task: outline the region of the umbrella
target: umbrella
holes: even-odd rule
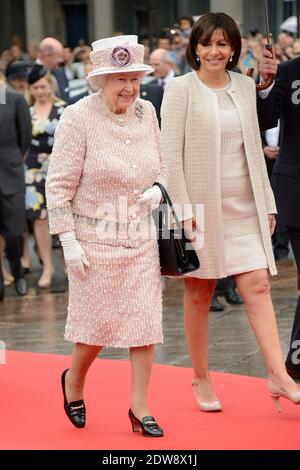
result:
[[[266,49],[270,51],[273,56],[273,50],[272,46],[271,39],[269,24],[269,9],[268,0],[264,0],[265,12],[265,21],[266,33],[267,43],[265,46]],[[259,90],[263,90],[269,88],[269,86],[273,83],[274,79],[274,75],[270,74],[266,82],[262,84],[256,84],[256,89]],[[250,68],[247,72],[247,75],[251,77],[253,76],[254,69]]]
[[[279,28],[282,30],[295,34],[297,33],[297,24],[298,24],[296,16],[290,16],[281,24]]]

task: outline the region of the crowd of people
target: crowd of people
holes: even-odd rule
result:
[[[300,404],[300,392],[294,380],[298,372],[293,354],[300,330],[300,299],[297,305],[288,360],[284,364],[267,275],[277,273],[275,259],[286,259],[290,238],[299,273],[300,269],[299,248],[299,157],[296,153],[298,100],[294,93],[300,53],[299,41],[282,32],[274,46],[274,56],[264,48],[265,38],[255,30],[250,38],[242,38],[235,20],[223,13],[206,13],[195,22],[189,17],[181,17],[176,31],[165,30],[158,39],[146,38],[139,44],[136,36],[119,35],[94,42],[91,49],[84,44],[72,51],[54,38],[44,38],[37,49],[33,47],[25,55],[16,44],[2,54],[0,67],[7,82],[6,103],[0,107],[0,232],[3,240],[1,258],[6,254],[18,295],[26,295],[26,270],[30,269],[27,235],[32,230],[42,266],[39,288],[49,288],[53,274],[51,235],[59,237],[62,255],[69,281],[69,305],[65,338],[74,343],[71,367],[63,372],[61,378],[65,412],[75,427],[85,427],[86,407],[83,397],[85,378],[90,366],[103,347],[129,347],[132,367],[132,389],[129,416],[133,431],[141,431],[145,436],[162,437],[163,431],[149,411],[147,397],[155,344],[162,342],[162,298],[157,240],[152,237],[152,212],[163,201],[158,183],[167,186],[173,202],[185,208],[179,218],[189,239],[194,242],[198,230],[204,232],[204,247],[197,251],[201,268],[185,277],[184,318],[186,339],[194,372],[193,389],[200,410],[208,412],[222,410],[221,400],[215,394],[208,369],[208,314],[210,309],[219,310],[217,295],[224,295],[229,303],[243,303],[267,368],[269,392],[279,410],[281,397]],[[278,79],[266,90],[256,93],[255,82],[265,82],[278,71]],[[196,216],[198,203],[204,205],[204,227],[200,226]],[[4,296],[4,279],[10,276],[1,266],[0,298]],[[250,66],[255,69],[254,80],[243,74]],[[85,81],[78,87],[72,83],[74,78]],[[270,183],[271,177],[276,201]]]
[[[54,270],[51,258],[51,240],[48,234],[48,226],[44,187],[48,163],[48,157],[51,153],[54,131],[62,110],[68,105],[76,102],[83,97],[93,92],[92,85],[86,81],[86,77],[93,68],[90,57],[91,48],[81,40],[75,49],[62,45],[56,38],[44,38],[39,45],[28,45],[28,49],[25,53],[18,38],[14,38],[9,49],[2,52],[0,60],[0,81],[6,82],[8,91],[13,91],[23,95],[29,106],[32,125],[32,137],[30,150],[25,160],[26,208],[27,228],[24,233],[24,245],[22,257],[23,274],[30,270],[30,256],[28,246],[28,231],[33,232],[35,241],[34,247],[42,266],[42,273],[38,283],[39,288],[46,288],[50,286]],[[144,99],[151,101],[155,108],[159,124],[161,123],[161,107],[165,86],[173,78],[190,72],[191,68],[187,61],[186,54],[190,32],[194,22],[192,17],[184,16],[179,18],[177,28],[164,28],[156,38],[144,37],[142,41],[145,49],[144,62],[154,68],[151,78],[143,79],[140,90],[140,96]],[[235,68],[245,74],[249,67],[254,67],[254,78],[258,78],[258,66],[261,59],[265,40],[262,34],[257,31],[253,31],[247,38],[243,36],[240,56]],[[244,303],[236,288],[234,279],[229,276],[218,281],[212,300],[211,311],[224,311],[224,302],[220,301],[220,297],[226,299],[227,303],[238,305]],[[274,47],[278,63],[300,56],[300,39],[295,39],[285,32],[280,32]],[[267,166],[270,178],[278,152],[279,126],[261,134]],[[47,73],[42,82],[47,81],[48,98],[38,98],[37,103],[31,90],[40,88],[29,81],[29,71],[35,63],[43,65]],[[276,260],[287,259],[289,252],[289,239],[286,228],[279,223],[273,236],[274,255]],[[4,284],[9,285],[15,277],[5,269],[2,262],[2,269],[4,277]],[[18,293],[26,291],[26,277],[20,275],[18,284],[24,286],[21,290],[16,287]],[[4,249],[4,240],[0,244],[1,254]],[[0,296],[3,297],[3,288],[0,288]],[[53,246],[58,244],[53,238]],[[45,99],[45,104],[38,104]]]

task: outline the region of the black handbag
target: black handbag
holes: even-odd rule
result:
[[[197,270],[201,266],[195,250],[191,249],[187,249],[187,244],[192,243],[185,237],[184,230],[179,221],[174,209],[170,198],[164,186],[157,182],[153,184],[156,185],[160,188],[163,197],[163,201],[160,207],[153,212],[153,215],[157,230],[157,236],[159,251],[161,271],[161,274],[167,276],[180,276]],[[170,208],[176,228],[169,228],[168,219],[169,209]]]

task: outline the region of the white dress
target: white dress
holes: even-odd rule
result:
[[[222,196],[222,211],[224,231],[224,248],[228,276],[251,271],[268,267],[260,230],[259,221],[250,179],[248,166],[245,153],[240,118],[232,99],[227,92],[230,88],[230,83],[226,88],[212,90],[217,94],[220,109],[222,140],[221,151],[221,174]]]

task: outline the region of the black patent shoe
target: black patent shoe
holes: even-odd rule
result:
[[[154,418],[151,416],[147,416],[143,417],[141,422],[138,418],[137,419],[130,408],[129,413],[129,418],[131,422],[133,432],[137,432],[141,431],[144,436],[151,437],[163,437],[163,431],[156,422]]]
[[[212,299],[211,305],[210,307],[210,311],[216,312],[220,312],[225,310],[225,308],[219,301],[216,295],[214,295]]]
[[[224,294],[224,296],[226,300],[229,304],[236,305],[241,305],[244,303],[243,300],[236,290],[233,288],[229,288]]]
[[[17,279],[15,282],[15,289],[17,293],[19,296],[23,296],[27,295],[28,291],[28,285],[26,279],[24,277]]]
[[[66,374],[70,369],[66,369],[63,373],[61,379],[62,388],[64,399],[64,408],[65,412],[72,424],[78,428],[82,428],[85,426],[86,416],[86,410],[84,402],[82,399],[77,401],[75,401],[68,403],[66,396],[65,389],[65,378]]]

